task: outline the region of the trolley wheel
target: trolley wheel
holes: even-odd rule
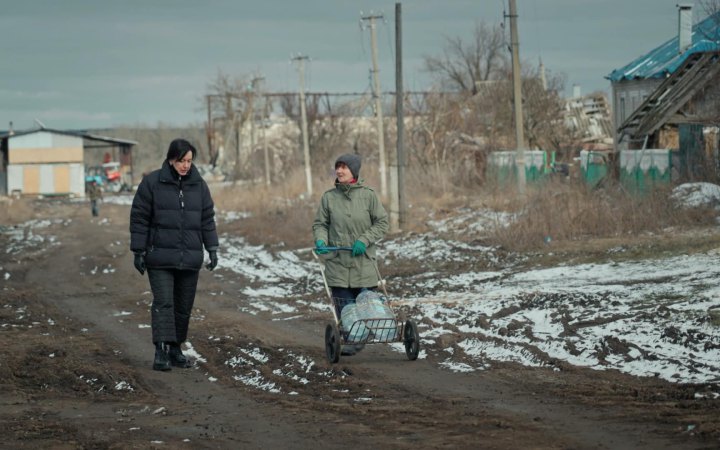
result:
[[[404,327],[403,332],[403,340],[407,357],[411,362],[417,359],[419,352],[419,337],[417,329],[415,322],[411,320],[407,320]]]
[[[325,337],[325,341],[326,357],[329,363],[336,363],[339,361],[341,350],[340,334],[338,329],[335,324],[330,323],[326,326]]]

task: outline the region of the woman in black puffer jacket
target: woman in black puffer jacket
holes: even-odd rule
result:
[[[204,258],[203,247],[209,252],[210,262],[206,267],[212,271],[217,264],[218,239],[214,217],[214,205],[208,186],[192,163],[197,150],[185,139],[176,139],[171,142],[164,162],[161,168],[145,176],[139,185],[132,204],[130,216],[131,250],[135,255],[134,265],[141,275],[147,270],[153,296],[151,312],[152,338],[155,345],[154,370],[170,370],[171,366],[187,367],[191,365],[181,350],[181,345],[187,338],[190,315],[193,306],[199,274]]]

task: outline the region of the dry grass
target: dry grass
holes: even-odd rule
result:
[[[0,225],[13,225],[25,221],[34,216],[35,211],[32,204],[35,199],[31,197],[21,197],[17,198],[13,197],[6,197],[0,196]]]
[[[687,227],[712,224],[716,215],[709,209],[698,209],[690,210],[677,208],[669,198],[669,189],[659,188],[645,195],[632,195],[618,186],[610,186],[602,190],[589,190],[583,184],[556,182],[549,182],[541,186],[529,189],[524,202],[518,210],[521,214],[519,220],[505,228],[498,228],[492,237],[497,244],[512,250],[527,250],[541,247],[549,242],[581,240],[591,238],[607,238],[636,235],[646,232],[655,232],[671,227]]]
[[[609,186],[602,190],[589,190],[581,183],[549,181],[540,185],[529,185],[525,195],[518,195],[514,186],[506,187],[488,186],[472,189],[456,186],[441,178],[449,175],[409,172],[406,178],[407,221],[402,233],[427,231],[427,220],[432,215],[451,215],[459,207],[481,208],[519,213],[519,220],[508,227],[499,226],[488,238],[489,242],[510,250],[519,251],[542,248],[549,240],[555,245],[597,238],[613,239],[630,237],[671,227],[688,227],[714,224],[715,213],[709,210],[679,210],[670,202],[668,189],[660,189],[643,196],[630,195],[618,186]],[[334,178],[331,171],[315,177],[312,196],[307,199],[304,171],[297,170],[286,178],[274,183],[269,187],[264,184],[243,184],[222,188],[213,188],[213,196],[220,210],[249,212],[253,217],[223,225],[220,231],[235,231],[254,244],[283,244],[293,249],[312,245],[312,222],[322,193],[333,186]],[[376,167],[363,165],[362,178],[381,196]],[[384,201],[387,210],[390,203]]]
[[[306,186],[304,172],[297,171],[285,179],[267,186],[263,183],[239,183],[221,188],[213,187],[213,198],[218,210],[247,212],[251,214],[249,218],[221,225],[220,232],[234,232],[244,237],[251,243],[255,245],[269,244],[273,245],[282,244],[287,245],[291,248],[305,247],[312,244],[311,226],[319,200],[319,194],[315,193],[310,199],[305,196]]]

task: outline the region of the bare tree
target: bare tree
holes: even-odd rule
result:
[[[459,37],[447,37],[442,56],[425,56],[425,69],[436,76],[440,82],[442,87],[472,94],[477,94],[477,82],[496,78],[504,73],[509,63],[503,31],[499,25],[490,25],[481,21],[476,23],[472,41],[467,43]]]
[[[494,147],[492,140],[495,129],[490,125],[486,125],[486,118],[477,112],[484,111],[479,103],[480,96],[466,96],[459,93],[454,94],[435,92],[418,97],[406,107],[408,113],[407,136],[408,162],[422,179],[433,180],[430,184],[443,192],[449,191],[456,185],[466,185],[482,183],[484,175],[484,168],[487,152]],[[493,120],[487,120],[491,124]]]
[[[483,182],[485,166],[489,152],[514,147],[514,121],[511,77],[508,71],[498,78],[475,83],[476,95],[470,95],[465,91],[454,93],[437,93],[423,97],[421,101],[408,107],[409,114],[414,117],[408,129],[410,156],[411,160],[428,175],[437,175],[441,188],[443,173],[452,177],[453,183],[474,184]],[[539,68],[524,64],[523,87],[524,129],[530,147],[550,151],[554,150],[562,152],[576,148],[579,139],[564,124],[564,101],[559,94],[564,88],[564,76],[552,75],[547,78],[547,89],[541,83]]]
[[[720,42],[720,25],[720,0],[698,0],[698,5],[700,10],[705,13],[706,16],[713,17],[713,21],[716,25],[710,28],[710,33],[707,28],[700,30],[704,38],[717,44]],[[704,17],[699,20],[704,20]]]
[[[219,71],[217,76],[207,87],[206,97],[209,101],[207,106],[210,110],[214,122],[206,125],[213,134],[212,138],[215,144],[211,150],[210,162],[213,166],[219,165],[228,171],[233,173],[235,178],[239,177],[248,158],[242,147],[242,136],[243,128],[250,117],[251,111],[251,97],[256,94],[250,87],[250,76],[232,77]]]
[[[563,151],[568,148],[576,147],[579,142],[579,137],[564,124],[565,110],[565,101],[560,94],[564,89],[565,77],[559,74],[551,74],[546,77],[546,85],[541,80],[540,67],[525,63],[522,76],[523,128],[529,147],[537,149]],[[479,91],[478,95],[482,100],[483,110],[478,112],[487,118],[491,117],[494,132],[508,136],[513,132],[514,124],[511,75],[507,73],[505,79],[495,82]]]
[[[712,16],[720,12],[720,0],[698,0],[698,5],[703,12],[708,16]]]
[[[360,139],[356,135],[357,123],[362,120],[360,116],[368,101],[347,101],[333,104],[328,95],[306,95],[306,110],[308,125],[308,135],[310,150],[314,167],[326,167],[333,156],[342,153],[350,152],[353,144]],[[284,96],[280,101],[280,106],[285,115],[298,125],[297,141],[297,152],[292,152],[297,163],[302,159],[302,151],[300,129],[300,115],[299,96]]]
[[[564,119],[565,100],[559,95],[564,89],[565,77],[557,74],[551,74],[547,79],[545,88],[540,80],[539,67],[531,67],[525,75],[525,81],[523,87],[523,95],[525,119],[524,127],[526,136],[531,148],[562,151],[568,147],[575,147],[578,143],[578,138],[572,130],[565,126]]]

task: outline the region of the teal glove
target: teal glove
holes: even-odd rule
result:
[[[316,248],[315,250],[316,254],[325,254],[329,253],[329,251],[323,248],[327,246],[324,240],[317,240],[315,243]]]
[[[366,246],[362,241],[358,240],[356,240],[353,245],[352,250],[352,256],[358,256],[363,255],[366,251]]]

